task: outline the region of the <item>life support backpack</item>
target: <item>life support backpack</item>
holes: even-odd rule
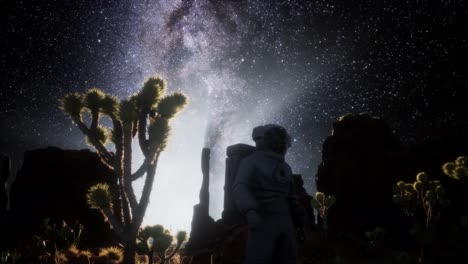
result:
[[[240,224],[244,222],[244,218],[238,210],[235,204],[233,196],[233,187],[238,170],[241,162],[243,158],[247,157],[255,151],[255,147],[250,145],[244,144],[235,144],[227,147],[226,152],[227,157],[226,160],[225,178],[224,193],[224,209],[222,213],[222,218],[225,223],[232,224]]]

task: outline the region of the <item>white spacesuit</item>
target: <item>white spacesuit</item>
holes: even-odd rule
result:
[[[290,143],[290,138],[285,129],[277,125],[266,125],[255,128],[252,136],[256,144],[256,151],[242,160],[233,187],[234,200],[239,210],[246,216],[249,229],[245,264],[297,263],[296,235],[296,229],[302,227],[304,219],[304,212],[298,201],[295,192],[291,167],[283,160]]]

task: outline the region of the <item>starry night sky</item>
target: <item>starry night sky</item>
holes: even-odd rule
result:
[[[122,97],[135,93],[148,76],[159,74],[167,80],[170,91],[181,90],[190,97],[190,105],[173,123],[174,130],[167,155],[180,156],[162,161],[168,167],[179,159],[192,164],[195,175],[199,175],[199,151],[204,145],[212,147],[212,193],[222,187],[225,146],[239,142],[251,143],[250,132],[254,126],[267,123],[279,123],[289,130],[294,139],[288,158],[295,171],[304,174],[308,191],[314,191],[313,177],[320,159],[321,143],[330,132],[332,122],[345,113],[369,112],[387,120],[404,142],[414,142],[445,136],[467,134],[468,120],[464,115],[468,98],[467,61],[468,9],[463,0],[351,1],[326,0],[312,1],[231,0],[133,1],[53,1],[1,1],[0,5],[2,26],[0,30],[0,75],[2,79],[0,91],[0,152],[9,153],[18,165],[24,150],[52,145],[75,149],[87,147],[79,131],[58,108],[58,99],[71,91],[83,92],[94,86]],[[212,213],[218,215],[222,204],[218,198],[213,204]],[[185,180],[173,178],[177,185]],[[197,197],[198,186],[191,197]]]

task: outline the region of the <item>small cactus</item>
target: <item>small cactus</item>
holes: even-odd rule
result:
[[[323,228],[326,232],[328,228],[327,223],[327,218],[329,209],[334,205],[336,201],[336,197],[333,195],[327,195],[322,192],[316,192],[315,197],[316,198],[312,197],[311,202],[311,206],[317,210],[319,214],[323,221]]]

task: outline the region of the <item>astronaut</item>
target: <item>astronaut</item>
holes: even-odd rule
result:
[[[296,244],[297,230],[301,230],[304,223],[304,210],[300,204],[295,193],[291,167],[285,161],[285,155],[291,143],[290,137],[283,127],[271,124],[254,128],[252,137],[256,144],[256,151],[242,160],[236,176],[233,188],[234,199],[237,207],[246,217],[248,226],[248,237],[245,264],[297,263],[297,248]]]

